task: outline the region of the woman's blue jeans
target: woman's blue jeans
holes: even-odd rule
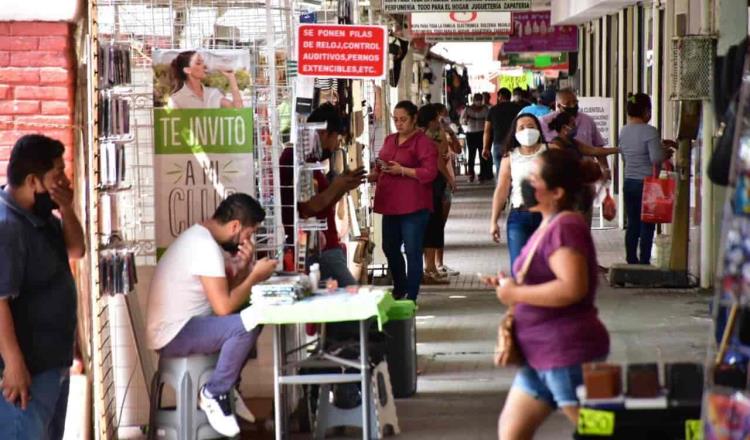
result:
[[[642,264],[646,265],[650,264],[651,253],[656,224],[650,223],[645,223],[641,221],[642,200],[643,187],[644,185],[643,180],[635,179],[624,179],[624,197],[627,220],[627,227],[625,239],[627,264]],[[638,253],[639,247],[640,243],[640,253]]]
[[[408,299],[415,301],[419,292],[423,271],[423,247],[425,230],[431,213],[425,209],[414,213],[402,215],[383,215],[382,230],[382,244],[384,253],[387,259],[394,286],[393,296],[397,298],[406,295]],[[406,252],[407,262],[405,263],[401,250],[403,244]]]
[[[511,272],[515,275],[513,268],[514,263],[527,241],[540,225],[542,218],[540,213],[518,210],[513,209],[510,213],[507,220],[507,239],[509,252],[510,256]]]

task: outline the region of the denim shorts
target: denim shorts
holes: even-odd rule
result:
[[[576,388],[583,384],[582,365],[577,365],[566,367],[554,368],[546,370],[536,370],[527,365],[520,369],[515,378],[512,386],[520,389],[538,400],[542,400],[553,408],[569,406],[578,406],[579,402],[576,393]]]

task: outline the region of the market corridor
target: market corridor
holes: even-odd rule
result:
[[[496,419],[512,380],[514,371],[494,368],[491,359],[497,324],[502,309],[492,292],[478,285],[476,272],[491,273],[501,267],[507,267],[507,250],[504,244],[499,247],[490,242],[487,225],[492,186],[462,183],[456,193],[446,231],[446,264],[461,271],[461,276],[448,287],[425,287],[420,295],[418,317],[418,349],[420,374],[417,396],[396,401],[403,439],[496,439]],[[613,289],[601,282],[597,305],[613,339],[610,359],[616,362],[633,362],[685,360],[704,362],[709,323],[707,308],[710,296],[692,291]],[[608,266],[623,259],[622,230],[594,231],[601,264]],[[547,421],[537,435],[538,439],[570,439],[571,428],[561,414],[556,414]]]

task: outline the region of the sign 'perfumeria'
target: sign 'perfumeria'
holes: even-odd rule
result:
[[[387,71],[387,28],[382,26],[338,25],[325,25],[303,24],[298,27],[297,35],[298,39],[298,75],[303,76],[360,79],[384,79]]]
[[[525,11],[531,9],[531,0],[506,0],[502,1],[494,0],[383,0],[383,8],[386,13],[436,12],[461,12],[492,11]]]

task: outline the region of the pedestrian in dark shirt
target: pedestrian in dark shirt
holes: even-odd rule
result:
[[[19,139],[12,150],[7,169],[8,185],[0,189],[0,305],[0,365],[3,397],[0,401],[0,438],[4,440],[61,439],[63,435],[69,388],[69,371],[73,358],[73,348],[77,319],[77,292],[68,259],[81,258],[85,252],[83,230],[73,208],[73,193],[70,182],[64,172],[63,143],[42,135],[26,135]],[[52,213],[57,210],[59,218]]]
[[[513,121],[518,114],[521,108],[518,104],[511,102],[511,94],[510,90],[506,88],[501,88],[497,95],[498,103],[491,108],[486,120],[484,130],[484,145],[482,155],[486,160],[493,159],[495,175],[498,175],[501,160],[503,153],[503,146]]]

